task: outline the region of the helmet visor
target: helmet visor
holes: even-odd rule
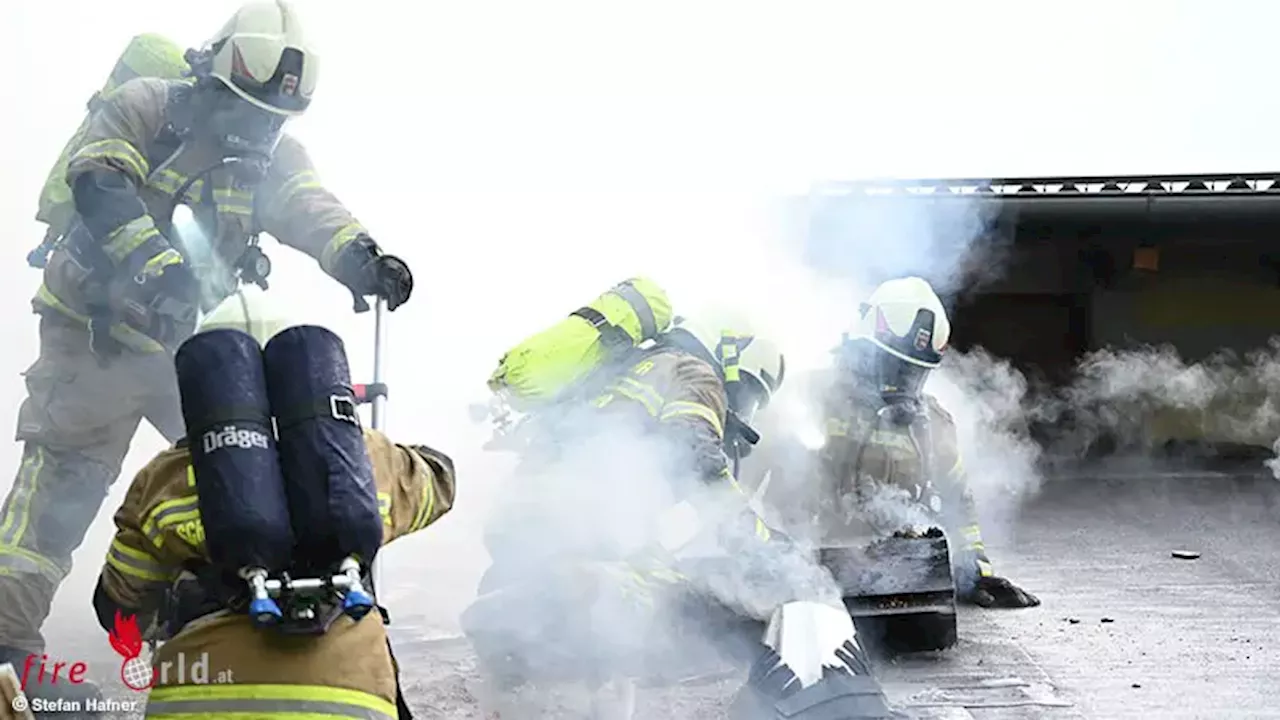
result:
[[[743,422],[750,423],[758,411],[768,406],[770,398],[770,393],[763,383],[752,374],[744,372],[740,374],[740,381],[727,384],[729,407]]]
[[[227,79],[240,92],[265,107],[287,114],[299,114],[305,111],[310,103],[310,88],[304,86],[304,55],[299,49],[287,47],[281,50],[275,40],[254,38],[238,38],[233,51],[231,70]],[[256,80],[246,68],[241,53],[242,46],[246,52],[257,52],[263,54],[279,54],[279,61],[271,77],[263,81]]]

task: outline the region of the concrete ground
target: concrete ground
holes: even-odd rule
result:
[[[880,664],[879,672],[893,701],[912,717],[939,720],[1191,718],[1280,718],[1280,482],[1267,478],[1162,474],[1137,477],[1127,474],[1116,477],[1083,477],[1053,481],[1025,508],[1004,546],[990,546],[999,570],[1041,597],[1041,607],[1023,610],[962,609],[959,644],[949,651]],[[438,571],[410,580],[403,572],[384,583],[384,599],[393,611],[393,631],[408,695],[419,718],[479,719],[474,661],[454,622],[474,586],[476,569],[470,561],[450,571]],[[731,672],[678,686],[641,691],[639,720],[699,720],[720,717],[740,678]],[[465,533],[459,528],[444,528],[433,546],[465,552]],[[385,561],[391,567],[416,561],[402,552]],[[107,650],[99,666],[114,671],[120,664]],[[54,643],[74,626],[63,624],[49,629]],[[1200,552],[1195,560],[1173,558],[1172,550]]]
[[[1041,597],[1041,607],[1024,610],[962,609],[959,645],[949,651],[882,664],[879,670],[892,700],[912,717],[942,720],[1185,718],[1280,718],[1280,483],[1273,480],[1172,474],[1154,477],[1080,478],[1056,480],[1022,513],[1015,546],[992,548],[1001,571]],[[463,642],[402,639],[400,653],[412,702],[422,717],[476,718],[474,662]],[[737,677],[642,692],[639,718],[670,720],[717,718],[738,683]],[[1199,560],[1174,559],[1172,550],[1200,552]]]

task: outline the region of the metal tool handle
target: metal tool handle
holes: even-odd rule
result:
[[[378,298],[375,305],[375,325],[373,381],[370,386],[376,390],[372,394],[371,427],[376,430],[384,431],[387,394],[385,382],[384,369],[386,353],[385,347],[386,339],[386,319],[387,303],[385,299]],[[380,557],[376,557],[370,567],[370,589],[376,598],[377,579],[379,575]]]
[[[387,303],[385,299],[380,298],[376,301],[375,312],[375,333],[373,383],[376,387],[384,389],[372,398],[372,416],[371,423],[373,428],[380,431],[384,429],[386,402],[385,382],[384,375],[386,331],[386,322],[385,318]]]

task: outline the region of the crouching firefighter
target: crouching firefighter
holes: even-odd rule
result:
[[[27,396],[18,413],[16,438],[24,444],[22,460],[0,517],[0,662],[22,663],[24,656],[45,650],[40,631],[72,559],[117,477],[139,424],[145,419],[171,443],[185,433],[174,380],[172,351],[193,332],[199,312],[207,312],[242,283],[263,284],[270,267],[255,241],[261,231],[317,259],[322,270],[350,289],[363,309],[367,295],[382,296],[393,309],[408,299],[413,284],[406,264],[382,252],[363,227],[318,179],[302,145],[282,131],[287,120],[308,110],[318,68],[292,6],[282,0],[246,3],[203,49],[188,53],[192,77],[184,81],[137,76],[102,96],[69,159],[66,176],[76,210],[65,235],[49,259],[33,303],[39,319],[40,356],[25,373]],[[178,205],[189,206],[199,232],[178,233],[169,219]]]
[[[824,522],[839,524],[841,517],[831,517],[850,511],[874,514],[872,498],[883,497],[884,488],[896,488],[941,522],[952,542],[957,595],[979,606],[1020,608],[1039,605],[1039,599],[995,573],[982,539],[973,498],[967,486],[954,421],[933,396],[922,392],[927,377],[940,363],[948,343],[951,326],[942,303],[928,283],[917,276],[890,280],[879,286],[861,306],[855,329],[836,350],[835,374],[821,385],[826,440],[819,454],[820,498],[805,514]]]
[[[869,673],[844,609],[836,603],[788,602],[786,592],[773,592],[778,605],[747,608],[720,602],[715,589],[686,574],[685,550],[710,534],[718,548],[739,548],[728,560],[769,557],[756,549],[776,539],[737,487],[732,462],[755,437],[749,422],[783,381],[784,361],[776,346],[741,323],[705,318],[703,323],[674,319],[665,293],[650,281],[638,278],[623,283],[505,354],[489,386],[525,415],[504,440],[521,454],[520,479],[490,520],[485,537],[493,562],[481,582],[480,596],[461,618],[488,682],[487,718],[545,718],[545,697],[560,700],[554,711],[563,714],[564,693],[541,694],[549,687],[584,686],[590,696],[583,717],[628,718],[634,714],[636,680],[663,675],[657,668],[683,662],[686,649],[709,642],[756,668],[734,707],[734,720],[769,720],[819,708],[830,718],[887,717],[883,696]],[[617,513],[636,488],[624,487],[651,476],[628,465],[642,462],[633,446],[660,457],[655,480],[670,483],[670,504],[658,501],[648,537],[637,551],[619,548],[619,528],[638,513],[634,505]],[[693,532],[664,533],[662,525],[688,527],[691,512]],[[814,637],[814,615],[833,616]],[[782,642],[781,624],[788,624],[786,644]],[[853,683],[829,679],[842,673]],[[829,714],[833,706],[851,714]]]
[[[332,332],[317,326],[284,327],[239,293],[225,301],[177,351],[176,367],[188,437],[159,455],[137,474],[114,518],[117,529],[93,598],[96,614],[119,648],[121,628],[147,628],[150,639],[163,640],[151,658],[155,672],[146,717],[181,718],[338,716],[389,720],[410,716],[399,690],[398,675],[369,573],[381,545],[430,525],[452,507],[455,483],[451,459],[428,447],[399,445],[358,422],[343,344]],[[197,659],[207,668],[208,678],[190,670]],[[221,674],[231,678],[223,685],[207,679]]]

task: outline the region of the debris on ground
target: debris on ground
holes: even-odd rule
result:
[[[1177,559],[1192,560],[1198,559],[1202,556],[1199,552],[1187,550],[1176,550],[1172,551],[1172,557]]]

